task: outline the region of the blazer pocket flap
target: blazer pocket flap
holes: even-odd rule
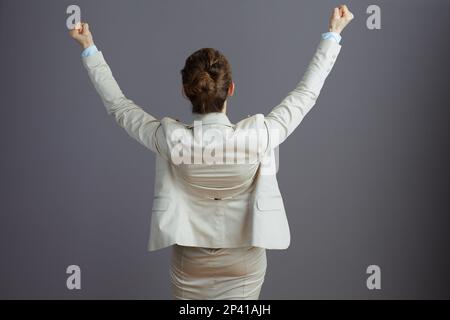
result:
[[[153,203],[152,210],[155,211],[163,211],[168,209],[169,207],[170,202],[168,198],[154,198]]]
[[[258,198],[257,201],[257,206],[258,210],[263,211],[270,211],[281,210],[283,207],[283,202],[281,197],[277,196],[278,197],[270,197]]]

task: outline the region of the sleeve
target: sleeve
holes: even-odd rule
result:
[[[292,91],[276,106],[263,118],[268,132],[268,141],[267,148],[275,148],[285,140],[297,127],[306,115],[315,104],[326,79],[333,67],[342,46],[334,40],[328,39],[322,39],[319,44],[317,49],[304,74],[302,79]]]
[[[120,88],[103,56],[102,51],[97,51],[90,55],[82,57],[82,62],[88,73],[90,79],[101,99],[105,107],[108,114],[113,116],[120,127],[124,128],[130,136],[146,147],[155,152],[160,152],[157,141],[157,134],[160,135],[162,130],[160,130],[161,122],[157,119],[145,111],[131,100],[125,97]]]
[[[83,50],[81,54],[82,57],[87,57],[94,54],[94,53],[98,52],[98,50],[96,46],[94,45],[91,46]]]
[[[327,39],[331,39],[337,42],[338,44],[342,40],[342,36],[338,33],[334,32],[327,32],[322,34],[322,39],[326,40]]]

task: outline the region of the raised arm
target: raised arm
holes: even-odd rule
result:
[[[88,73],[90,79],[101,99],[106,109],[108,114],[113,116],[118,124],[127,131],[128,134],[146,147],[155,152],[159,152],[156,136],[161,123],[154,117],[148,113],[123,94],[102,54],[94,44],[92,34],[87,23],[82,23],[69,32],[71,36],[83,47],[82,58],[82,62]]]
[[[342,31],[353,18],[353,15],[344,4],[334,9],[330,18],[329,32],[322,35],[322,39],[302,79],[292,91],[284,98],[280,104],[273,108],[271,112],[265,116],[265,123],[269,132],[269,142],[271,148],[275,148],[287,138],[297,127],[308,112],[315,104],[326,79],[332,68],[340,51],[341,47],[339,43]]]

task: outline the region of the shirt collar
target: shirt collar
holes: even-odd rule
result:
[[[216,124],[229,126],[233,126],[226,114],[221,112],[212,112],[210,113],[202,114],[196,113],[192,113],[194,120],[194,124],[193,122],[192,127],[195,125],[201,125]]]

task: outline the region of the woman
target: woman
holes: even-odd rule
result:
[[[158,120],[124,96],[101,52],[97,50],[87,23],[80,24],[69,33],[83,47],[82,60],[90,78],[108,112],[131,136],[156,154],[155,191],[152,210],[149,251],[172,246],[171,267],[171,288],[175,299],[258,299],[266,271],[266,249],[286,249],[290,242],[290,235],[282,198],[277,184],[274,150],[291,134],[315,103],[326,78],[331,70],[340,51],[340,33],[353,18],[352,13],[343,5],[334,9],[330,19],[329,32],[323,34],[316,52],[303,78],[284,100],[267,115],[257,114],[235,124],[231,123],[226,115],[228,98],[234,94],[235,85],[232,79],[231,67],[224,55],[212,48],[203,48],[189,56],[182,71],[183,95],[191,102],[194,122],[191,126],[167,117]]]

